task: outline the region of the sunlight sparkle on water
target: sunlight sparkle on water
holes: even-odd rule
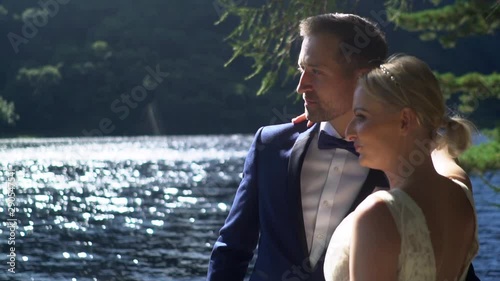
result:
[[[36,201],[45,202],[49,202],[50,199],[49,196],[45,195],[34,195],[35,202]]]
[[[111,198],[111,200],[112,204],[117,205],[122,205],[122,206],[127,204],[128,200],[127,198],[123,197],[121,198]]]
[[[196,176],[192,177],[193,181],[198,182],[202,181],[204,177],[204,175],[198,174],[199,175],[194,175]]]
[[[162,226],[164,225],[164,221],[160,220],[152,220],[151,223],[152,224],[156,226]]]
[[[165,188],[164,191],[167,194],[175,195],[180,191],[176,188]]]
[[[93,219],[97,221],[107,220],[111,220],[115,218],[116,217],[112,214],[98,214],[94,216]]]
[[[196,204],[196,203],[198,200],[197,198],[191,197],[187,197],[179,196],[178,199],[179,202],[185,203]]]
[[[87,204],[89,203],[96,203],[100,205],[105,205],[109,204],[110,200],[109,198],[99,197],[94,196],[90,196],[86,198],[85,197],[85,202],[86,200]]]
[[[132,212],[134,209],[132,207],[118,206],[113,205],[109,205],[107,206],[98,206],[95,208],[99,211],[107,213],[108,212],[112,212],[123,213]]]
[[[225,203],[218,203],[218,205],[217,205],[219,209],[221,209],[223,211],[227,211],[228,207]]]
[[[39,209],[44,209],[47,205],[46,203],[42,203],[36,202],[38,203],[35,203],[36,208]]]
[[[125,220],[127,223],[136,224],[142,224],[143,222],[143,220],[141,219],[126,217],[125,216]]]
[[[69,223],[65,223],[64,226],[66,228],[77,229],[81,228],[75,223],[77,222],[73,222]]]
[[[174,146],[169,137],[149,138],[145,141],[136,141],[132,147],[128,138],[112,138],[44,139],[22,140],[27,144],[13,145],[19,140],[0,141],[0,159],[0,163],[16,164],[21,170],[15,174],[18,184],[20,209],[19,213],[24,221],[18,233],[27,237],[33,252],[26,252],[24,256],[18,255],[20,261],[30,262],[36,270],[42,270],[37,261],[52,256],[47,263],[56,263],[64,259],[61,268],[71,270],[67,280],[83,280],[79,273],[88,274],[86,270],[82,272],[81,262],[93,261],[93,252],[100,261],[104,253],[117,263],[116,271],[131,265],[129,260],[138,265],[140,256],[130,255],[149,246],[161,244],[163,249],[153,256],[161,256],[179,252],[177,247],[182,244],[181,238],[193,239],[189,235],[173,236],[177,231],[184,234],[197,231],[201,235],[196,237],[197,249],[186,249],[186,255],[190,255],[190,251],[202,251],[208,238],[203,233],[210,233],[211,222],[204,225],[204,216],[199,216],[201,207],[212,212],[221,198],[216,193],[204,194],[204,189],[214,186],[225,190],[235,185],[232,179],[225,179],[220,176],[218,163],[232,163],[229,158],[239,158],[247,152],[229,147],[211,136],[189,138],[181,137]],[[141,266],[151,266],[146,258]],[[88,240],[98,241],[109,242],[93,244]],[[7,195],[0,195],[0,200],[5,199]],[[6,208],[2,207],[1,211],[6,213]],[[59,246],[69,244],[70,248]],[[5,177],[5,169],[0,169]],[[1,228],[0,233],[6,233]]]
[[[207,142],[207,136],[190,137],[190,141],[196,148],[184,146],[185,141],[177,141],[177,137],[160,136],[156,137],[90,138],[79,138],[77,142],[70,138],[56,138],[18,139],[2,139],[0,144],[8,143],[11,147],[0,152],[0,159],[8,159],[10,163],[20,161],[32,161],[31,170],[36,171],[40,168],[33,160],[39,163],[47,160],[54,161],[56,167],[63,162],[85,163],[89,161],[118,161],[133,160],[138,161],[165,160],[174,161],[180,159],[191,162],[207,159],[227,159],[233,157],[245,157],[247,150],[226,150],[215,140]],[[47,149],[47,143],[57,147],[59,149]],[[195,164],[191,169],[198,170],[203,169]],[[25,143],[30,143],[32,147],[25,147]]]

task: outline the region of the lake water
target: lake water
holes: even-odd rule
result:
[[[0,177],[3,181],[0,196],[0,242],[2,246],[0,280],[105,280],[171,280],[194,281],[204,280],[209,256],[214,242],[227,214],[240,179],[244,158],[253,136],[243,135],[224,136],[191,136],[33,139],[0,139]],[[473,178],[474,191],[478,214],[481,250],[474,262],[478,275],[485,281],[500,280],[500,206],[500,194],[485,186],[479,178]],[[13,245],[15,249],[15,274],[8,272],[10,266],[7,262]],[[493,183],[500,187],[500,174],[489,174]],[[17,204],[16,213],[9,214],[6,202]],[[17,220],[18,226],[12,239],[10,219]],[[15,191],[15,198],[7,193],[9,179]]]

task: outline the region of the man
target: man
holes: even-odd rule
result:
[[[383,173],[360,166],[350,143],[343,141],[345,129],[352,118],[352,100],[358,76],[378,65],[387,55],[387,45],[383,34],[376,26],[365,19],[355,15],[337,14],[326,14],[308,18],[300,23],[300,31],[303,41],[298,63],[301,75],[297,91],[303,97],[307,120],[318,123],[309,129],[304,122],[297,124],[287,124],[264,127],[258,130],[245,162],[243,177],[227,219],[214,246],[208,270],[208,280],[243,280],[255,248],[258,242],[258,257],[250,280],[300,280],[323,281],[323,259],[330,237],[340,221],[377,187],[387,187],[388,183]]]

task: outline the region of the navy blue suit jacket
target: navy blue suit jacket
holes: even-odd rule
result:
[[[258,130],[246,158],[242,180],[235,196],[231,209],[213,249],[208,270],[208,280],[217,281],[243,280],[258,242],[258,254],[255,266],[249,281],[272,281],[276,280],[291,281],[324,281],[322,258],[314,269],[310,267],[302,213],[300,185],[300,174],[305,154],[314,134],[318,132],[319,124],[308,129],[305,122],[296,125],[288,124],[264,127]],[[382,171],[370,170],[361,190],[351,207],[349,213],[372,192],[375,186],[388,187],[387,181]]]

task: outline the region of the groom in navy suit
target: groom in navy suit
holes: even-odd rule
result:
[[[358,76],[379,64],[387,55],[387,45],[383,33],[372,23],[356,15],[336,14],[326,14],[309,18],[301,22],[300,31],[303,41],[298,63],[301,75],[297,91],[303,98],[307,120],[318,123],[309,129],[304,122],[297,124],[286,124],[264,127],[258,130],[246,159],[242,179],[229,214],[214,246],[208,269],[208,280],[221,281],[243,280],[246,274],[255,249],[258,243],[258,255],[250,281],[301,280],[324,281],[323,270],[324,255],[332,233],[344,217],[355,209],[357,205],[377,187],[389,187],[383,172],[361,167],[351,143],[343,141],[345,129],[352,118],[352,99]]]

